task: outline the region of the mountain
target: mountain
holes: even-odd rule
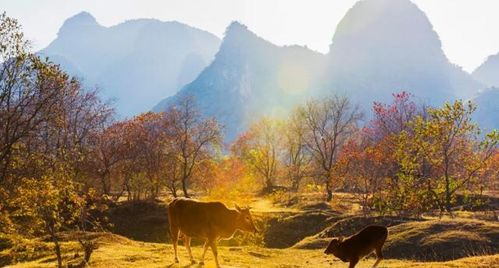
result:
[[[474,118],[478,124],[483,130],[488,131],[495,129],[499,129],[499,88],[490,88],[482,92],[472,100],[477,105],[477,109],[474,115]]]
[[[480,81],[488,86],[492,86],[499,87],[499,53],[494,55],[489,56],[486,61],[475,70],[474,70],[472,74],[474,78]]]
[[[442,49],[441,41],[425,14],[409,0],[364,0],[356,3],[347,13],[338,25],[328,55],[323,55],[301,47],[278,47],[260,38],[239,23],[232,23],[228,28],[220,49],[211,65],[206,68],[193,82],[187,85],[175,96],[163,100],[153,110],[158,111],[163,110],[174,104],[181,96],[194,95],[197,99],[202,112],[206,115],[215,117],[225,125],[229,141],[239,133],[245,130],[249,123],[261,116],[284,113],[292,107],[310,97],[337,93],[349,96],[366,111],[370,111],[373,101],[390,102],[392,97],[392,93],[404,90],[410,92],[426,104],[437,105],[456,99],[468,99],[474,96],[485,86],[473,78],[459,67],[449,62]]]
[[[372,105],[372,101],[390,101],[391,93],[403,90],[411,92],[422,101],[429,104],[438,105],[444,101],[459,98],[469,98],[484,87],[460,68],[450,63],[443,52],[441,42],[424,12],[409,0],[364,0],[356,3],[347,13],[338,25],[329,52],[324,91],[328,92],[335,91],[349,95],[367,109]]]
[[[48,57],[71,74],[81,77],[87,85],[97,85],[101,90],[104,98],[115,99],[118,114],[122,116],[129,116],[149,110],[160,99],[174,94],[184,85],[192,81],[212,60],[220,45],[220,40],[214,35],[178,22],[164,22],[153,19],[140,19],[127,21],[111,27],[101,26],[92,15],[86,12],[82,12],[66,20],[60,29],[56,39],[38,54]]]
[[[499,54],[489,56],[486,61],[475,70],[472,72],[473,77],[491,88],[483,91],[476,97],[472,100],[477,104],[477,110],[475,114],[475,119],[481,128],[487,131],[494,129],[499,129]]]
[[[333,93],[337,93],[349,96],[366,111],[370,111],[373,101],[391,102],[392,93],[404,90],[410,92],[426,104],[437,105],[456,99],[469,99],[476,95],[484,86],[459,67],[449,62],[442,49],[441,41],[425,14],[409,0],[364,0],[356,3],[347,13],[338,25],[328,55],[323,55],[298,46],[278,47],[262,39],[237,22],[230,24],[215,60],[191,83],[187,85],[175,96],[163,100],[152,110],[159,111],[174,105],[179,98],[186,95],[195,95],[202,111],[206,116],[214,116],[225,125],[229,141],[247,128],[248,124],[263,115],[283,114],[293,106],[312,96],[321,96]]]
[[[233,22],[227,29],[220,48],[213,61],[194,81],[183,87],[175,96],[165,99],[152,110],[157,111],[165,110],[181,98],[188,95],[194,96],[201,111],[204,115],[217,118],[225,128],[226,140],[231,141],[238,134],[245,130],[250,123],[262,116],[268,115],[277,116],[283,115],[293,107],[309,96],[323,68],[325,58],[324,55],[299,46],[276,46],[261,38],[247,29],[247,27],[237,22]]]

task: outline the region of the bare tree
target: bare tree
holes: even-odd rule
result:
[[[312,156],[313,163],[317,169],[315,174],[321,182],[325,185],[328,201],[332,200],[332,187],[331,182],[332,172],[337,160],[337,156],[348,136],[351,135],[357,123],[363,117],[357,106],[352,106],[348,98],[335,95],[318,100],[311,100],[298,110],[304,119],[304,123],[307,130],[306,145]]]
[[[177,104],[168,111],[166,115],[170,124],[169,131],[169,135],[172,139],[171,147],[178,159],[180,166],[180,179],[183,193],[185,197],[190,197],[188,190],[190,181],[193,175],[193,171],[203,157],[212,154],[214,148],[220,145],[222,139],[218,123],[213,119],[203,119],[195,104],[194,96],[185,96],[180,99]]]
[[[284,165],[286,166],[287,174],[291,182],[291,189],[294,191],[298,191],[302,179],[309,175],[309,170],[308,170],[311,159],[311,155],[306,147],[306,133],[307,129],[302,114],[296,112],[291,115],[286,124],[284,132],[285,135],[284,140]]]

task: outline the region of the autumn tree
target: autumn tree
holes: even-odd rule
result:
[[[150,112],[137,116],[135,120],[139,120],[140,134],[135,137],[135,146],[138,151],[136,161],[132,164],[139,166],[142,170],[143,175],[147,178],[147,182],[142,184],[144,184],[149,188],[144,190],[148,193],[149,198],[154,198],[158,196],[162,185],[162,170],[165,160],[165,142],[170,142],[165,138],[164,119],[164,115],[156,113]]]
[[[392,94],[393,98],[392,102],[387,104],[378,102],[373,103],[373,118],[363,130],[364,144],[370,144],[364,149],[369,152],[363,155],[366,157],[373,157],[378,162],[370,162],[368,158],[363,159],[371,163],[370,167],[373,174],[372,180],[379,180],[377,174],[382,174],[385,178],[383,182],[383,187],[386,191],[380,191],[372,197],[373,204],[379,212],[392,212],[403,214],[409,211],[423,211],[427,204],[426,197],[422,196],[420,191],[413,191],[420,183],[403,176],[398,155],[411,155],[411,152],[405,148],[400,139],[402,135],[413,133],[412,121],[418,116],[425,119],[427,116],[426,107],[413,101],[413,95],[404,91],[401,92]],[[429,166],[425,162],[424,167],[421,171],[426,172]],[[416,200],[419,198],[420,202],[407,201],[409,200]]]
[[[239,137],[232,147],[232,150],[236,156],[247,163],[248,165],[256,175],[262,178],[264,193],[269,193],[273,191],[276,184],[281,155],[281,138],[282,122],[268,118],[263,118],[252,125],[248,131]]]
[[[482,177],[482,180],[480,184],[479,182],[480,187],[479,191],[481,195],[483,193],[485,189],[488,189],[494,191],[499,191],[499,149],[496,148],[495,152],[493,152],[493,154],[490,158],[487,164],[487,167]]]
[[[92,148],[93,146],[91,166],[93,166],[92,173],[98,177],[101,185],[101,192],[106,195],[110,195],[112,179],[111,177],[114,170],[118,164],[126,159],[128,151],[127,141],[125,139],[125,130],[124,128],[126,124],[123,122],[117,122],[104,127],[92,137]]]
[[[37,57],[29,53],[27,44],[16,20],[8,17],[4,12],[0,17],[0,131],[2,135],[0,141],[0,184],[7,191],[11,192],[16,186],[18,177],[15,173],[21,170],[15,168],[20,166],[16,163],[19,159],[18,155],[23,148],[22,141],[28,139],[34,135],[44,123],[48,121],[51,109],[55,107],[61,92],[61,83],[46,83],[44,77],[54,70]]]
[[[333,198],[333,191],[331,183],[332,177],[332,172],[337,160],[338,154],[347,139],[356,128],[356,124],[363,117],[357,106],[353,106],[348,98],[334,95],[320,100],[311,100],[297,110],[301,117],[303,117],[306,128],[306,145],[312,156],[312,163],[316,168],[314,175],[325,185],[328,202]]]
[[[82,182],[87,180],[86,166],[91,148],[90,138],[112,114],[112,110],[98,98],[95,91],[84,89],[78,80],[71,78],[56,65],[29,52],[18,23],[4,14],[0,15],[0,130],[2,134],[0,142],[0,203],[2,220],[9,223],[11,229],[21,233],[48,234],[53,240],[58,258],[58,266],[62,266],[56,233],[64,227],[71,228],[75,214],[80,216],[80,202],[86,189],[82,186]]]
[[[213,156],[216,150],[221,144],[222,140],[220,127],[216,120],[208,118],[208,119],[202,117],[198,109],[192,96],[185,96],[180,99],[178,103],[171,108],[166,113],[167,119],[170,125],[168,128],[168,134],[172,139],[171,144],[172,156],[176,158],[174,163],[179,165],[179,176],[183,193],[185,197],[190,197],[188,190],[195,169],[204,158]]]
[[[112,137],[119,139],[113,142],[119,150],[120,154],[115,160],[119,161],[112,173],[114,182],[117,192],[116,198],[119,198],[123,192],[127,192],[129,200],[138,200],[144,197],[149,198],[154,198],[158,196],[163,184],[163,174],[165,166],[166,156],[168,153],[165,143],[167,143],[165,126],[164,124],[165,118],[164,114],[148,112],[136,116],[131,119],[122,122],[116,125],[116,130],[119,134]]]
[[[210,161],[207,172],[203,170],[203,175],[208,177],[205,181],[208,198],[216,200],[224,200],[232,202],[234,200],[249,200],[254,197],[254,194],[261,189],[260,185],[256,181],[260,179],[253,175],[252,168],[248,166],[246,162],[234,155],[229,155],[218,161]]]
[[[409,123],[417,116],[422,116],[424,119],[426,112],[426,107],[423,105],[418,105],[412,100],[413,96],[407,92],[404,91],[392,94],[393,98],[392,102],[388,104],[378,102],[374,102],[373,107],[373,118],[368,125],[369,132],[370,130],[369,136],[377,141],[390,136],[396,135],[403,131],[407,131],[410,132],[411,125]]]
[[[181,182],[182,180],[183,172],[181,161],[182,158],[177,151],[173,150],[168,150],[167,153],[165,163],[164,161],[163,175],[165,187],[169,190],[173,197],[178,197],[178,191],[182,186]]]
[[[375,209],[381,192],[385,189],[385,181],[391,176],[390,169],[387,168],[393,160],[390,156],[391,153],[385,143],[381,142],[374,142],[371,135],[370,129],[366,128],[360,130],[348,140],[342,149],[333,172],[334,176],[342,179],[343,188],[353,192],[361,206],[363,213],[366,214]]]
[[[307,148],[306,139],[307,129],[302,114],[298,113],[292,113],[286,122],[281,132],[283,135],[283,145],[282,143],[283,151],[283,159],[282,161],[286,170],[286,175],[291,182],[291,189],[296,192],[299,188],[302,181],[305,177],[310,176],[310,169],[311,155]]]
[[[442,211],[450,212],[457,193],[464,193],[476,184],[487,164],[497,148],[499,134],[495,131],[485,135],[484,140],[480,139],[480,129],[472,120],[472,115],[476,108],[471,102],[456,101],[452,104],[446,103],[441,109],[429,108],[427,120],[419,116],[413,122],[414,135],[404,135],[404,138],[410,138],[409,142],[405,143],[409,149],[414,151],[418,157],[401,157],[401,164],[406,175],[412,177],[419,177],[425,162],[431,165],[430,177],[427,181],[428,185],[427,189],[432,196],[434,201]]]
[[[29,179],[23,180],[13,200],[20,208],[14,212],[14,217],[21,217],[30,224],[24,224],[23,233],[28,234],[48,234],[51,240],[54,244],[54,248],[57,258],[57,267],[63,268],[61,248],[57,234],[61,231],[77,223],[80,211],[84,205],[84,201],[77,193],[77,187],[72,180],[64,171],[60,170],[35,180]]]

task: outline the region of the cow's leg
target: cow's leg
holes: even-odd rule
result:
[[[177,251],[178,239],[179,233],[179,229],[173,224],[171,224],[170,227],[170,231],[172,239],[172,242],[174,250],[174,261],[175,263],[179,263],[178,255]]]
[[[216,239],[212,240],[210,240],[210,245],[215,259],[216,267],[218,268],[220,267],[218,259],[218,253],[216,243]]]
[[[190,258],[191,263],[194,264],[195,262],[194,258],[193,257],[190,245],[191,239],[192,238],[184,234],[184,239],[186,248]]]
[[[356,259],[352,259],[351,261],[350,259],[349,268],[354,268],[358,262],[360,260]]]
[[[207,238],[206,240],[203,247],[203,252],[201,258],[200,264],[204,264],[204,260],[206,252],[209,246],[209,241]]]
[[[376,248],[376,253],[377,259],[373,266],[372,267],[372,268],[376,268],[378,265],[383,259],[384,258],[382,252],[382,246],[380,246]]]

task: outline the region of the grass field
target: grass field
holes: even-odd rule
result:
[[[173,264],[173,251],[171,245],[167,244],[136,242],[114,235],[106,235],[98,239],[99,247],[92,256],[90,267],[102,268],[135,267],[203,267],[197,264],[191,265],[184,247],[180,246],[180,264]],[[286,249],[267,249],[259,247],[220,247],[220,259],[222,267],[348,267],[346,264],[330,256],[325,256],[321,250]],[[398,260],[384,260],[379,267],[417,267],[426,268],[449,267],[499,267],[499,254],[490,256],[470,257],[448,262],[417,262]],[[47,251],[38,259],[7,267],[25,268],[32,267],[55,267],[55,259],[51,251]],[[65,253],[65,261],[69,262],[73,259],[77,260],[74,255],[78,249],[78,245],[72,241],[63,243]],[[370,267],[374,263],[374,259],[364,259],[357,267]],[[211,252],[208,252],[206,265],[204,267],[215,267]],[[201,247],[193,247],[193,253],[196,259],[201,255]]]
[[[252,203],[253,211],[262,222],[266,219],[265,235],[261,234],[260,242],[238,243],[227,241],[219,249],[219,257],[222,267],[348,267],[347,263],[342,262],[334,257],[323,255],[323,248],[331,236],[348,235],[368,224],[381,224],[389,227],[389,238],[385,246],[384,253],[389,259],[384,260],[379,267],[424,268],[435,268],[446,267],[461,268],[476,267],[499,268],[499,223],[494,220],[484,220],[474,214],[463,217],[436,219],[430,217],[419,220],[408,219],[399,222],[389,217],[370,217],[366,218],[355,216],[355,202],[350,200],[348,195],[340,195],[341,202],[326,204],[313,200],[303,205],[291,207],[277,206],[267,199],[259,199]],[[165,203],[151,204],[141,203],[136,205],[124,203],[114,216],[115,222],[119,224],[123,236],[109,233],[92,233],[89,237],[99,246],[92,255],[89,267],[103,268],[126,267],[176,267],[215,267],[212,252],[208,251],[205,265],[190,264],[185,247],[179,246],[180,264],[173,263],[173,252],[171,244],[162,241],[167,241],[167,228]],[[56,267],[56,260],[52,243],[41,238],[30,239],[0,234],[0,266],[15,267]],[[82,258],[82,251],[77,241],[77,233],[61,233],[63,260],[64,264],[78,264]],[[375,260],[371,258],[362,260],[357,266],[358,268],[371,267]],[[195,245],[193,248],[194,258],[199,259],[202,249],[199,242],[193,241]],[[283,240],[287,244],[281,249],[271,248],[262,246],[273,244],[278,247]],[[440,262],[426,262],[417,260],[453,260]],[[460,258],[476,254],[481,256]],[[315,226],[318,230],[310,230]]]

